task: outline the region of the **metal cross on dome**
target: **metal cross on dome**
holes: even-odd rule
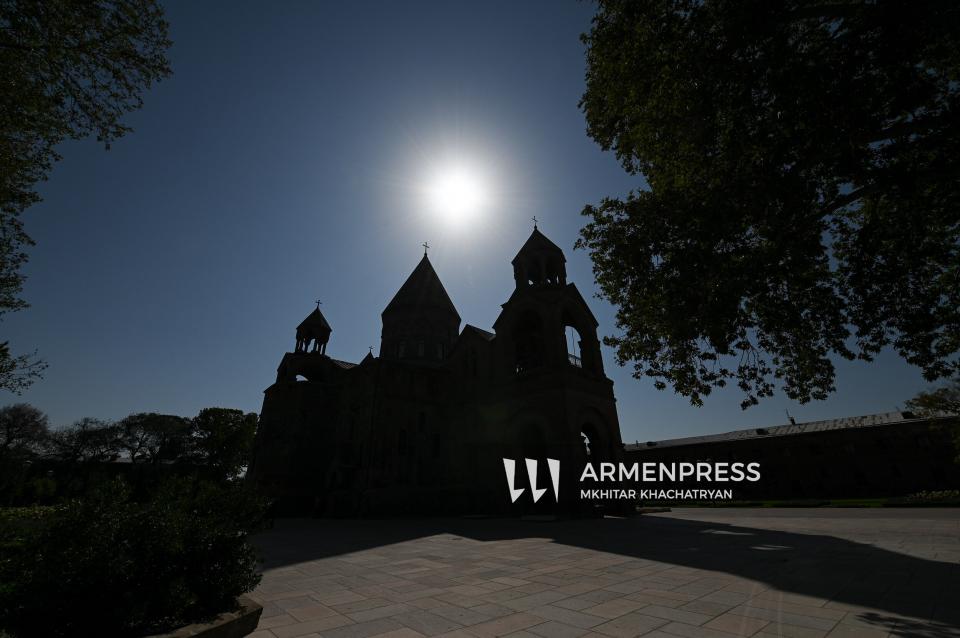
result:
[[[424,254],[426,257],[427,253],[427,252],[430,246],[429,246],[428,242],[424,242],[422,245],[424,249]]]

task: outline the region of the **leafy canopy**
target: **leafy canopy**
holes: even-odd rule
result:
[[[602,0],[587,35],[587,86],[581,102],[590,135],[604,150],[613,150],[626,171],[645,178],[648,188],[583,209],[589,220],[577,245],[590,251],[601,295],[617,306],[618,335],[607,338],[621,364],[632,363],[635,377],[652,376],[658,388],[670,386],[699,406],[712,389],[735,381],[744,392],[743,408],[773,394],[777,385],[794,400],[822,399],[835,389],[832,356],[869,360],[888,345],[932,380],[960,371],[960,4],[948,2],[823,2],[798,0]]]
[[[20,214],[40,199],[35,186],[46,179],[55,161],[60,159],[55,147],[66,139],[81,139],[91,135],[107,145],[130,130],[121,121],[122,116],[142,106],[142,92],[171,72],[165,53],[170,44],[162,10],[155,0],[0,0],[0,315],[20,309],[27,304],[20,298],[23,282],[21,268],[27,259],[26,250],[33,242],[24,230]],[[44,366],[27,355],[13,356],[6,342],[0,343],[0,388],[19,392],[36,379]]]

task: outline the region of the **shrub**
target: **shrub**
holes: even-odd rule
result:
[[[119,479],[95,487],[85,498],[49,508],[25,508],[21,516],[0,516],[0,629],[22,638],[33,636],[101,635],[132,636],[163,631],[176,626],[201,621],[233,608],[237,596],[252,589],[259,581],[255,551],[247,541],[247,534],[255,530],[263,513],[263,502],[237,483],[209,483],[178,479],[166,481],[148,500],[139,503],[132,499],[129,487]]]

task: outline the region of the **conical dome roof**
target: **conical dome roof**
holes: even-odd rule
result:
[[[408,278],[384,310],[384,315],[394,311],[426,310],[447,312],[459,319],[459,315],[428,258],[425,254],[422,259]]]
[[[298,329],[307,328],[307,327],[320,329],[328,331],[332,330],[328,322],[320,311],[319,306],[312,312],[299,324]]]
[[[565,258],[561,249],[535,227],[531,234],[515,256],[511,263],[514,264],[526,254],[539,253],[556,253],[565,263]]]

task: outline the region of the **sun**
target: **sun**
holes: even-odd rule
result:
[[[463,227],[476,218],[487,203],[487,189],[481,174],[464,166],[448,166],[440,169],[428,180],[427,193],[428,203],[434,214],[452,226]]]

